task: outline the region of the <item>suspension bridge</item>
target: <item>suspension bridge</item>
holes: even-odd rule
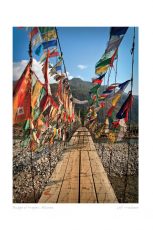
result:
[[[72,137],[66,150],[61,161],[57,165],[52,175],[39,200],[39,203],[106,203],[114,203],[118,202],[116,196],[112,187],[102,164],[98,155],[90,133],[87,128],[83,127],[79,127]]]
[[[95,71],[96,77],[92,78],[92,85],[86,95],[88,100],[81,100],[73,96],[69,81],[57,30],[57,27],[33,27],[29,29],[29,61],[21,76],[14,87],[13,102],[13,125],[21,132],[14,142],[14,150],[13,168],[14,182],[13,187],[14,191],[13,198],[15,202],[64,203],[116,203],[121,201],[118,195],[118,200],[104,168],[93,141],[91,135],[97,140],[106,139],[110,145],[109,176],[112,162],[112,145],[127,138],[131,139],[132,121],[132,106],[134,99],[132,91],[133,85],[134,54],[135,44],[135,27],[133,33],[131,52],[132,64],[131,78],[121,83],[117,83],[118,48],[129,27],[111,27],[109,39],[104,53],[95,66]],[[126,201],[125,197],[128,179],[128,173],[130,158],[130,140],[127,147],[128,154],[123,165],[125,169],[124,203]],[[44,83],[42,82],[33,69],[34,58],[33,53],[38,56],[39,61],[44,78]],[[85,113],[81,116],[76,104],[83,105],[87,104]],[[49,77],[53,77],[56,82],[56,90],[52,90],[49,81]],[[115,76],[114,83],[110,84],[111,70],[115,70]],[[128,94],[123,93],[130,83],[131,86]],[[103,112],[103,119],[100,119],[100,113]],[[104,86],[102,91],[101,85],[104,79]],[[121,99],[123,103],[119,107],[118,104]],[[134,135],[139,132],[136,128]],[[116,67],[112,64],[116,60]],[[107,75],[107,84],[105,84],[105,79]],[[69,141],[70,134],[74,133]],[[82,124],[84,127],[80,127],[82,118]],[[78,93],[83,94],[78,89]],[[68,145],[64,148],[67,141]]]

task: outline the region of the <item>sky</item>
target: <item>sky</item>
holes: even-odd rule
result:
[[[80,78],[85,81],[91,81],[92,77],[96,77],[95,72],[95,66],[96,62],[100,59],[104,52],[106,48],[109,37],[110,27],[57,27],[58,35],[62,50],[67,73],[68,73],[68,78],[71,79],[75,77]],[[28,31],[24,28],[19,29],[15,27],[13,29],[13,79],[16,80],[20,77],[29,59],[28,52],[29,38]],[[121,83],[131,78],[132,66],[132,59],[130,51],[132,46],[133,34],[133,27],[129,27],[119,47],[118,58],[118,67],[117,82]],[[135,52],[134,67],[134,75],[133,94],[138,96],[138,29],[136,26]],[[33,68],[42,82],[44,82],[43,76],[39,62],[40,57],[35,55],[34,50],[33,52],[34,63]],[[114,83],[115,77],[115,72],[112,68],[109,84]],[[107,83],[107,74],[105,78],[105,83]],[[126,90],[127,93],[130,88],[130,85]],[[51,62],[54,63],[55,60],[52,58]],[[49,82],[54,82],[51,78]]]

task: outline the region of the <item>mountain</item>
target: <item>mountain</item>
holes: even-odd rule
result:
[[[74,97],[80,100],[87,100],[89,96],[89,92],[93,85],[91,82],[85,81],[79,78],[74,78],[71,80],[69,80],[69,82],[73,97]],[[138,96],[136,95],[134,95],[134,100],[131,112],[131,123],[137,125],[138,125]],[[105,109],[101,109],[99,113],[98,114],[98,120],[101,122],[103,122],[105,115],[105,113],[111,105],[111,99],[108,99]],[[115,113],[117,113],[122,105],[126,99],[128,95],[125,93],[123,93],[123,94],[117,106],[116,105]],[[86,113],[87,107],[87,105],[78,105],[76,104],[75,108],[78,114],[79,109],[82,115],[85,113]],[[57,84],[51,84],[51,89],[54,96],[57,89]],[[106,88],[106,86],[101,86],[99,89],[99,93],[101,94]]]
[[[93,85],[91,82],[85,81],[79,78],[74,78],[71,80],[69,80],[69,82],[73,97],[74,97],[80,100],[87,100],[89,97],[89,92]],[[138,101],[139,99],[137,95],[134,95],[134,100],[131,112],[131,123],[138,125]],[[108,99],[108,100],[104,109],[101,109],[99,113],[98,114],[98,118],[100,122],[103,122],[105,115],[105,113],[107,110],[111,105],[111,99]],[[78,114],[79,113],[79,109],[82,116],[87,110],[87,105],[80,105],[76,104],[75,108]],[[115,113],[118,112],[122,104],[123,104],[127,97],[127,95],[128,94],[124,93],[121,98],[115,110]],[[50,85],[51,87],[52,94],[54,98],[55,101],[58,102],[58,99],[53,95],[56,95],[57,89],[58,84],[56,83]],[[99,93],[101,94],[106,88],[106,86],[101,86],[99,89]],[[13,82],[13,87],[15,84],[15,82]]]

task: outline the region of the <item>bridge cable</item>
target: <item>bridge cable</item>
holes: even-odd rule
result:
[[[30,66],[30,94],[31,100],[30,98],[30,103],[32,102],[32,65],[33,61],[32,56],[32,37],[30,34],[29,49],[28,51],[30,60],[29,62]],[[30,151],[31,155],[30,153],[31,168],[31,172],[32,184],[34,196],[34,200],[36,204],[36,195],[34,181],[34,174],[33,159],[33,153],[31,143],[30,146]],[[33,132],[32,128],[31,124],[32,126],[32,104],[30,104],[30,141],[31,141],[32,133]],[[32,27],[31,30],[32,32]]]
[[[125,178],[124,196],[123,198],[124,204],[126,200],[126,192],[128,181],[128,171],[130,152],[130,142],[131,128],[131,124],[132,112],[132,108],[130,108],[129,124],[128,137],[127,135],[128,141],[127,140],[128,145],[128,149],[127,164]],[[134,64],[134,59],[135,43],[135,26],[134,28],[133,39],[131,51],[130,50],[132,57],[132,65],[131,80],[131,91],[130,91],[132,95],[133,85],[133,80]]]
[[[116,61],[115,74],[115,83],[116,85],[117,76],[118,70],[117,72],[118,68],[118,51],[116,57]],[[111,173],[111,169],[112,157],[113,149],[112,151],[112,147],[111,145],[110,151],[110,155],[109,168],[109,176]],[[114,89],[114,96],[115,94],[115,87]]]

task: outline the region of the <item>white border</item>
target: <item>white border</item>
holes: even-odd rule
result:
[[[152,206],[153,202],[152,172],[153,152],[151,147],[152,139],[152,107],[152,91],[153,86],[152,81],[152,34],[152,6],[149,0],[144,2],[128,0],[129,1],[101,1],[95,0],[91,2],[87,1],[26,1],[23,2],[15,0],[10,2],[6,0],[1,4],[0,21],[0,59],[1,75],[0,106],[1,110],[0,114],[1,128],[1,154],[0,169],[1,197],[1,225],[6,228],[17,229],[40,229],[49,228],[78,230],[79,229],[103,229],[107,230],[114,229],[133,229],[137,230],[146,229],[152,229],[151,221],[153,210]],[[140,117],[140,185],[139,189],[140,197],[140,203],[137,205],[127,204],[114,204],[67,205],[42,205],[34,209],[37,205],[18,205],[12,204],[12,72],[12,26],[35,26],[37,25],[42,26],[135,26],[139,26],[139,79],[140,109],[139,115]]]

